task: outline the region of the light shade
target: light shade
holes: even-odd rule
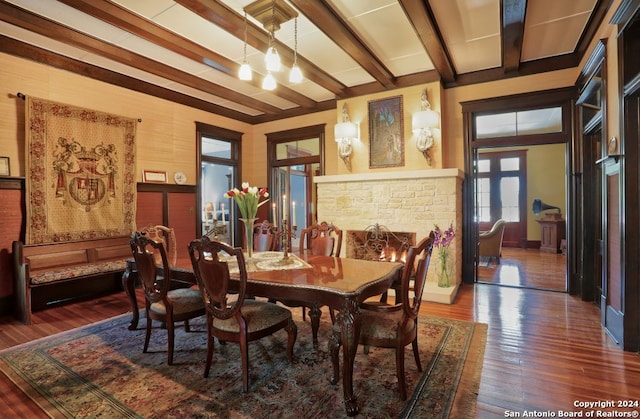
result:
[[[419,111],[412,115],[412,130],[428,129],[437,128],[439,127],[439,113],[430,109]]]
[[[248,81],[252,80],[252,70],[250,66],[247,62],[244,62],[240,67],[238,75],[240,80]]]
[[[299,83],[302,81],[303,77],[301,70],[297,65],[294,65],[291,69],[289,76],[289,81],[292,83]]]
[[[343,139],[354,139],[358,138],[358,127],[356,123],[350,122],[342,122],[336,124],[334,128],[334,132],[335,140],[339,141]]]
[[[275,72],[280,71],[281,67],[281,63],[279,55],[275,47],[271,46],[267,51],[265,58],[265,63],[267,71]]]
[[[262,87],[263,89],[268,90],[274,90],[276,87],[276,81],[272,74],[268,73],[263,80]]]

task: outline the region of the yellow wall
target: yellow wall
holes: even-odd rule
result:
[[[188,184],[196,184],[196,162],[195,120],[245,133],[252,129],[251,125],[112,85],[9,55],[0,53],[0,87],[4,93],[0,98],[0,155],[10,157],[11,176],[24,176],[24,116],[25,102],[14,95],[19,92],[32,96],[142,120],[137,126],[137,179],[141,182],[143,169],[167,171],[169,182],[173,184],[173,174],[177,171],[183,171],[188,177]]]

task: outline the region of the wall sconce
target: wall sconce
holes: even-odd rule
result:
[[[335,141],[339,143],[338,149],[340,157],[341,157],[348,170],[351,171],[350,157],[352,153],[352,140],[358,139],[358,125],[350,121],[346,103],[344,103],[342,110],[342,122],[335,124],[334,131]]]
[[[422,93],[421,98],[421,110],[413,114],[412,119],[412,130],[418,137],[416,142],[416,146],[419,151],[422,152],[429,166],[431,165],[430,149],[434,144],[433,134],[431,130],[439,127],[439,121],[440,117],[438,112],[431,110],[431,106],[427,98],[427,91],[425,87]]]

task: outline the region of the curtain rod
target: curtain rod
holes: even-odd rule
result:
[[[20,92],[19,92],[15,95],[19,98],[23,100],[27,99],[26,98],[26,95]],[[143,121],[141,120],[143,119],[139,118],[136,120],[140,123]]]

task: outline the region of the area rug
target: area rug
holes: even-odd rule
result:
[[[95,418],[179,418],[211,417],[234,418],[332,418],[346,417],[341,384],[330,385],[331,363],[327,348],[330,323],[323,317],[319,333],[320,345],[317,350],[312,347],[309,320],[303,321],[298,310],[293,310],[299,333],[295,348],[296,364],[290,364],[286,356],[286,333],[282,331],[250,344],[250,364],[249,393],[243,393],[238,345],[230,343],[224,345],[216,344],[211,372],[208,378],[203,377],[206,348],[206,333],[203,317],[192,321],[191,332],[185,333],[182,327],[177,329],[174,365],[167,366],[167,332],[158,325],[153,329],[149,353],[142,353],[144,330],[127,331],[131,315],[125,315],[0,351],[0,370],[52,417]],[[399,399],[395,374],[395,359],[393,350],[371,348],[367,355],[360,347],[354,365],[354,389],[360,408],[360,417],[373,418],[404,417],[429,418],[473,418],[486,340],[486,325],[431,316],[421,316],[419,342],[423,373],[417,371],[410,346],[405,351],[406,379],[409,397],[405,403]]]

